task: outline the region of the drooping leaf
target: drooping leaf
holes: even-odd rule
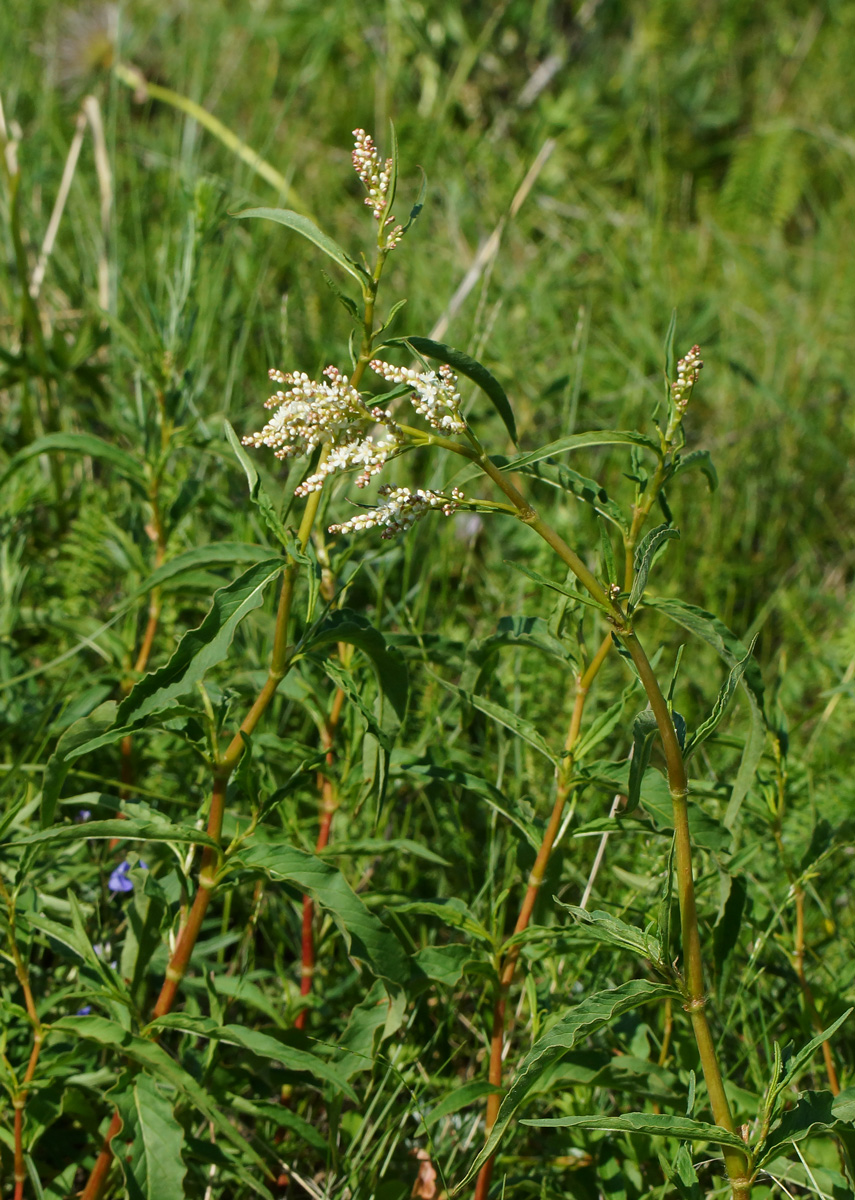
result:
[[[681,455],[676,459],[668,476],[669,480],[690,470],[697,469],[703,473],[707,480],[708,488],[711,493],[718,488],[718,477],[709,450],[696,450],[685,455]]]
[[[433,1127],[441,1120],[501,1090],[483,1080],[473,1080],[456,1088],[428,1112],[423,1115],[424,1128],[429,1129]]]
[[[654,741],[658,733],[657,719],[651,709],[647,708],[638,713],[633,722],[633,738],[632,753],[629,764],[627,802],[625,812],[630,813],[637,809],[641,796],[641,785],[650,760]]]
[[[784,1090],[796,1081],[801,1072],[810,1061],[816,1050],[836,1032],[853,1012],[851,1006],[827,1028],[807,1043],[805,1047],[786,1062],[782,1075],[773,1088],[772,1093],[773,1097],[780,1096]]]
[[[556,765],[558,760],[537,730],[534,724],[503,706],[482,696],[476,695],[443,679],[431,671],[431,676],[449,690],[457,695],[468,705],[474,707],[508,729],[541,753],[551,762]]]
[[[698,1176],[695,1170],[690,1153],[686,1145],[682,1143],[672,1165],[668,1163],[664,1156],[659,1155],[659,1161],[666,1179],[676,1189],[682,1200],[701,1200],[701,1192]]]
[[[273,502],[263,484],[251,456],[247,453],[230,423],[226,421],[224,425],[226,436],[246,476],[251,501],[258,511],[264,523],[277,540],[287,548],[289,544],[288,533]]]
[[[538,1039],[519,1065],[511,1086],[501,1104],[496,1122],[483,1147],[474,1160],[461,1186],[465,1185],[496,1150],[510,1121],[533,1087],[553,1064],[582,1040],[623,1014],[649,1001],[679,997],[675,990],[665,985],[644,980],[632,980],[616,988],[596,993],[584,1000],[558,1021],[548,1032]]]
[[[658,453],[659,447],[652,439],[637,432],[617,430],[596,430],[565,436],[536,450],[509,459],[496,457],[492,459],[502,470],[516,471],[547,458],[553,457],[567,451],[594,446],[631,445],[642,447]]]
[[[402,721],[406,711],[408,691],[408,676],[406,664],[400,654],[387,646],[382,634],[362,615],[349,609],[340,609],[327,616],[319,626],[310,633],[300,647],[301,653],[308,653],[342,642],[356,646],[368,657],[374,668],[380,688],[390,703],[397,722]]]
[[[522,1120],[522,1124],[539,1127],[560,1128],[573,1128],[674,1137],[686,1141],[706,1141],[745,1151],[745,1143],[736,1135],[716,1125],[680,1116],[637,1112],[617,1116],[599,1115],[534,1119]]]
[[[145,485],[145,470],[143,464],[127,452],[109,442],[90,434],[61,432],[48,434],[35,440],[14,455],[0,475],[0,487],[27,461],[42,454],[65,453],[82,454],[108,462],[127,478],[139,486]]]
[[[596,941],[627,950],[659,966],[663,965],[662,948],[657,938],[603,911],[590,911],[556,899],[556,903],[562,908],[568,910],[579,925]]]
[[[518,445],[518,439],[515,420],[510,402],[504,389],[497,379],[480,363],[463,352],[442,343],[427,338],[414,336],[400,339],[393,339],[395,343],[408,344],[419,354],[446,364],[459,374],[463,375],[472,381],[487,395],[503,422],[513,443]]]
[[[318,906],[329,912],[342,934],[349,953],[365,962],[376,975],[398,984],[405,984],[410,976],[409,962],[402,945],[381,920],[367,909],[337,868],[313,855],[286,844],[257,842],[245,845],[231,861],[244,867],[290,883],[301,892],[309,895]]]
[[[692,736],[686,749],[686,758],[714,732],[723,718],[738,684],[744,674],[746,668],[753,654],[753,640],[745,658],[733,666],[720,690],[710,716],[699,726]]]
[[[608,611],[604,606],[595,600],[583,590],[577,590],[569,583],[564,583],[549,579],[538,572],[524,565],[513,560],[505,560],[508,565],[533,581],[570,599],[602,612]]]
[[[46,765],[43,781],[40,815],[40,824],[44,828],[50,825],[54,818],[58,798],[68,772],[75,751],[108,729],[116,722],[117,704],[112,701],[107,701],[96,708],[93,712],[70,725],[61,735],[53,752]]]
[[[609,497],[605,488],[594,480],[578,473],[562,463],[553,464],[541,462],[520,468],[521,472],[533,478],[539,479],[587,504],[599,515],[623,531],[627,529],[626,519],[619,505]]]
[[[270,559],[270,548],[247,543],[221,542],[198,547],[185,552],[166,562],[145,579],[127,599],[134,600],[141,598],[156,588],[180,586],[183,577],[201,567],[217,566],[239,562],[256,563]]]
[[[173,699],[191,690],[210,668],[219,663],[227,654],[236,628],[245,617],[261,605],[264,589],[282,570],[282,558],[264,560],[252,567],[231,584],[214,593],[212,607],[198,628],[185,633],[167,664],[142,678],[118,708],[116,720],[119,725],[135,725],[148,715],[162,709]]]
[[[325,233],[309,218],[287,209],[263,207],[258,207],[231,214],[235,219],[259,218],[271,220],[296,232],[315,245],[347,272],[363,284],[366,280],[366,273],[330,236]]]
[[[764,705],[764,685],[759,666],[754,658],[749,658],[740,681],[750,706],[750,727],[746,738],[742,757],[724,820],[728,829],[733,827],[744,799],[749,789],[763,753],[767,728]],[[714,614],[679,599],[645,597],[645,605],[662,612],[672,620],[714,648],[730,668],[746,658],[749,649]]]
[[[634,564],[635,575],[627,607],[631,613],[639,604],[644,594],[651,567],[667,541],[673,539],[679,539],[681,533],[676,529],[664,524],[654,528],[647,533],[636,548]]]
[[[149,1039],[135,1036],[117,1022],[101,1016],[78,1016],[61,1017],[50,1026],[53,1034],[68,1033],[73,1039],[84,1038],[110,1048],[117,1054],[138,1063],[149,1074],[175,1088],[192,1103],[217,1131],[237,1149],[242,1159],[254,1168],[251,1172],[235,1160],[230,1163],[231,1169],[239,1171],[241,1179],[266,1200],[272,1200],[271,1193],[262,1181],[271,1178],[271,1171],[268,1165],[228,1119],[221,1112],[206,1089],[161,1047]]]
[[[244,1049],[262,1058],[270,1059],[291,1071],[306,1073],[314,1078],[318,1087],[322,1080],[340,1090],[351,1100],[357,1100],[356,1094],[333,1064],[308,1050],[293,1046],[262,1032],[234,1024],[220,1026],[210,1018],[181,1013],[172,1013],[156,1019],[149,1027],[155,1029],[176,1029],[201,1037]]]
[[[217,843],[202,831],[192,827],[171,824],[165,821],[152,821],[130,817],[123,819],[92,821],[76,824],[56,825],[19,839],[16,844],[27,845],[46,843],[63,844],[82,840],[113,838],[133,840],[172,842],[180,844],[202,844],[217,848]]]
[[[182,1200],[185,1194],[183,1181],[186,1171],[182,1157],[185,1130],[173,1113],[173,1104],[152,1079],[144,1074],[137,1074],[132,1078],[126,1075],[112,1093],[123,1124],[120,1142],[130,1141],[129,1153],[118,1153],[117,1158],[124,1174],[128,1200]]]

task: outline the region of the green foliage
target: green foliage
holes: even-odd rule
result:
[[[196,1200],[294,1194],[356,1200],[470,1195],[475,1173],[496,1152],[490,1197],[639,1200],[723,1195],[722,1153],[751,1148],[755,1197],[850,1196],[855,1149],[851,1051],[853,726],[851,318],[855,103],[847,86],[855,26],[846,5],[687,5],[398,3],[369,14],[354,4],[123,6],[113,60],[96,12],[36,2],[2,8],[0,428],[0,1194],[60,1200],[83,1190],[115,1113],[114,1159],[101,1195]],[[343,473],[306,498],[298,484],[319,469],[317,454],[290,467],[240,441],[258,422],[271,365],[317,377],[330,362],[351,375],[383,346],[403,365],[447,364],[460,378],[466,459],[436,455],[429,433],[384,467],[385,483],[467,496],[449,520],[433,512],[403,537],[329,536],[359,493]],[[689,1018],[673,808],[657,722],[621,649],[622,615],[630,618],[664,691],[689,777],[688,821],[710,1022],[737,1133],[716,1125]],[[380,218],[407,234],[377,273],[378,229],[347,166],[348,129],[369,123],[394,160]],[[672,446],[664,444],[676,358],[697,340],[707,364]],[[83,148],[40,282],[35,271],[78,116],[86,115]],[[573,549],[620,609],[592,596],[535,534],[535,516]],[[367,372],[359,388],[403,423],[408,385],[384,391]],[[501,1086],[487,1077],[497,1007],[505,1013]],[[537,509],[510,516],[502,481]],[[283,577],[295,588],[285,622],[278,617]],[[530,879],[538,881],[527,921],[517,922]],[[499,1115],[485,1143],[484,1109],[491,1096]],[[365,304],[375,306],[373,340],[364,343]],[[297,532],[317,501],[311,537]]]

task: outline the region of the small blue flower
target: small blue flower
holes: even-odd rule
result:
[[[120,893],[127,893],[133,891],[133,883],[128,877],[128,873],[131,868],[131,865],[128,860],[123,860],[114,870],[111,874],[108,881],[108,889],[115,894]],[[147,870],[147,864],[140,859],[137,866],[143,870]]]
[[[77,1010],[76,1015],[89,1015],[92,1010],[90,1005],[86,1005]]]
[[[84,823],[90,820],[92,815],[91,810],[85,809],[79,809],[74,820],[78,823]]]

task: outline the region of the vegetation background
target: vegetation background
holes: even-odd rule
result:
[[[287,177],[294,193],[284,198],[193,120],[152,99],[141,103],[105,69],[92,13],[39,0],[0,6],[0,93],[21,166],[20,220],[31,265],[36,261],[84,94],[95,91],[102,105],[114,192],[105,244],[97,173],[87,137],[37,305],[56,349],[49,390],[19,356],[22,296],[6,193],[0,203],[5,270],[0,274],[0,469],[35,436],[55,430],[91,432],[134,454],[155,436],[151,397],[160,389],[180,427],[163,484],[172,556],[202,545],[266,540],[222,431],[227,419],[241,435],[259,427],[269,366],[308,371],[347,361],[348,321],[308,244],[267,223],[233,222],[228,214],[251,204],[297,204],[348,248],[365,245],[364,212],[349,162],[352,128],[364,125],[383,146],[393,118],[401,148],[402,194],[416,196],[419,164],[430,181],[425,212],[389,265],[386,299],[409,298],[398,329],[426,335],[444,317],[443,339],[486,362],[512,397],[524,449],[590,427],[645,428],[661,390],[662,348],[672,309],[678,312],[677,349],[700,343],[706,364],[687,422],[690,446],[711,449],[721,482],[716,493],[691,474],[669,496],[681,533],[655,586],[718,614],[746,643],[754,635],[772,709],[789,730],[791,803],[783,831],[784,852],[797,860],[818,828],[833,850],[808,888],[808,968],[825,1025],[843,1013],[855,992],[849,818],[854,800],[852,708],[855,673],[852,338],[855,315],[855,92],[847,85],[855,52],[855,6],[845,4],[585,0],[580,6],[537,0],[458,4],[441,0],[124,3],[119,12],[120,55],[150,78],[198,102]],[[424,522],[403,540],[357,539],[337,548],[336,575],[356,573],[347,599],[409,654],[413,692],[386,796],[337,813],[333,839],[405,838],[442,858],[353,851],[337,862],[413,948],[445,936],[433,915],[394,914],[406,898],[464,897],[494,934],[505,933],[504,891],[526,877],[528,845],[475,791],[424,782],[425,759],[490,781],[528,821],[548,814],[551,768],[521,741],[450,699],[435,677],[459,679],[471,640],[489,637],[506,615],[549,616],[550,603],[507,559],[553,575],[547,555],[516,524],[458,518]],[[0,500],[0,785],[9,804],[36,797],[44,764],[62,730],[121,689],[144,623],[144,605],[114,621],[116,599],[132,594],[155,566],[145,505],[110,464],[67,457],[58,477],[38,458],[6,480]],[[444,1177],[454,1178],[479,1142],[479,1102],[424,1127],[418,1113],[483,1074],[490,989],[476,971],[441,994],[418,997],[358,1068],[360,1103],[331,1115],[300,1100],[280,1151],[337,1196],[407,1197],[417,1175],[413,1146],[428,1146]],[[716,982],[725,1054],[744,1093],[762,1093],[772,1038],[812,1035],[792,967],[793,916],[765,802],[769,760],[747,798],[738,842],[709,851],[700,884],[708,933],[721,918],[734,854],[748,883],[748,915]],[[612,1198],[670,1194],[650,1149],[625,1138],[518,1129],[502,1167],[516,1196],[596,1196],[595,1168]],[[250,887],[207,930],[200,958],[215,969],[239,952],[257,1025],[290,1029],[299,1000],[300,897],[271,888],[257,913]],[[563,669],[521,648],[503,651],[489,686],[558,747],[573,703]],[[51,1173],[85,1155],[103,1113],[78,1077],[38,1103],[46,1138],[33,1143],[46,1197],[63,1196],[74,1175]],[[519,1052],[575,989],[622,978],[617,956],[589,949],[582,964],[568,950],[547,954],[515,998]],[[105,885],[116,855],[78,845],[41,858],[33,888],[60,899],[70,887],[91,905],[102,939],[122,942],[121,912]],[[594,888],[596,904],[644,923],[662,853],[661,838],[627,834],[613,838]],[[203,766],[162,732],[135,747],[138,796],[192,817],[204,798]],[[334,1045],[364,992],[331,928],[323,926],[314,1030]],[[317,736],[294,684],[260,738],[262,786],[275,791]],[[167,596],[150,664],[160,665],[235,568],[202,569]],[[239,629],[230,668],[211,678],[217,703],[247,693],[264,667],[271,600]],[[721,817],[746,721],[742,700],[699,772],[710,818]],[[554,924],[553,893],[576,904],[589,874],[597,839],[567,837],[554,862],[539,922]],[[690,726],[710,707],[721,678],[715,659],[693,645],[684,658],[678,696]],[[597,555],[597,527],[583,507],[546,488],[540,502],[567,541]],[[83,760],[65,795],[118,789],[120,753],[115,746]],[[537,1115],[621,1104],[621,1083],[577,1083],[576,1100],[548,1092]],[[610,1049],[655,1062],[661,1031],[648,1013],[616,1028]],[[315,845],[317,799],[310,776],[281,823],[298,845]],[[580,468],[626,500],[625,455],[599,449]],[[812,1152],[822,1194],[847,1195],[831,1144]],[[684,1094],[695,1051],[684,1034],[660,1099]],[[187,1195],[203,1195],[210,1170],[199,1129],[188,1151]],[[501,242],[459,307],[451,299],[492,233]],[[398,477],[436,483],[444,468],[408,455]],[[577,825],[607,815],[610,797],[593,791],[580,800]],[[672,656],[680,640],[648,613],[644,632]],[[616,656],[601,692],[603,709],[627,682]],[[816,1190],[798,1164],[786,1177],[792,1194]],[[359,722],[351,722],[348,767],[359,776]],[[249,1195],[221,1163],[220,1195]],[[851,1042],[834,1043],[844,1080],[852,1066]],[[485,415],[495,451],[507,450],[500,423]],[[518,209],[511,206],[533,163],[537,170]],[[613,757],[626,756],[631,739],[617,730]],[[199,975],[189,1003],[206,1006]],[[341,489],[330,511],[349,515]],[[79,1006],[70,972],[67,1011]],[[16,1000],[11,967],[3,995]]]

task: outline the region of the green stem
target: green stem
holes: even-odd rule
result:
[[[626,647],[637,670],[656,720],[665,756],[674,817],[677,871],[685,978],[685,1006],[690,1016],[715,1122],[733,1134],[734,1125],[707,1016],[703,966],[693,875],[691,840],[688,819],[688,781],[682,752],[667,704],[646,653],[617,602],[611,598],[577,555],[537,513],[513,484],[482,451],[478,463],[517,508],[519,518],[541,536],[573,572],[595,601],[606,609],[616,634]],[[746,1200],[750,1193],[751,1164],[748,1155],[727,1146],[723,1153],[734,1200]]]

